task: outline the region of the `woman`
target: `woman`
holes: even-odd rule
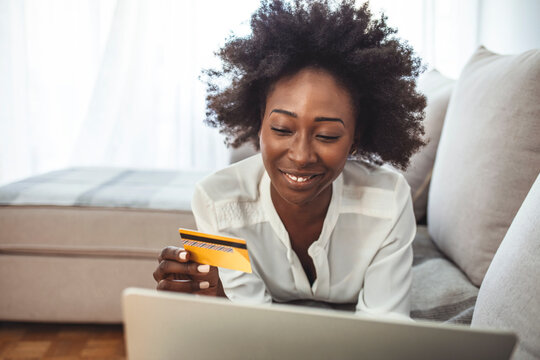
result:
[[[358,313],[409,316],[408,294],[411,282],[412,242],[416,230],[409,187],[401,175],[379,165],[386,163],[405,169],[411,156],[422,144],[424,98],[415,91],[415,79],[420,70],[420,63],[407,45],[392,37],[395,31],[387,26],[383,17],[373,20],[366,4],[357,9],[352,0],[330,5],[325,1],[299,1],[290,5],[277,0],[264,2],[251,20],[252,34],[244,38],[232,37],[220,51],[224,69],[209,72],[209,124],[220,127],[234,147],[250,141],[260,148],[260,154],[217,172],[198,184],[191,204],[199,231],[246,239],[254,272],[250,274],[189,262],[189,253],[180,248],[170,247],[163,249],[154,275],[159,289],[229,297],[230,300],[260,303],[310,301],[340,305],[353,304]],[[222,87],[215,84],[228,80],[228,86]],[[347,160],[354,155],[357,161]]]

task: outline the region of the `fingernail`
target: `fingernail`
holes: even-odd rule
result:
[[[208,273],[210,269],[210,265],[199,265],[197,268],[198,272],[204,273]]]
[[[199,285],[200,289],[205,289],[209,288],[209,282],[207,281],[202,281],[204,282],[200,282]]]
[[[187,252],[183,251],[181,253],[180,251],[179,258],[182,260],[186,260],[187,256]]]

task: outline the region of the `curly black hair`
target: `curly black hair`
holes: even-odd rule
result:
[[[378,19],[373,18],[367,2],[358,8],[352,0],[343,0],[339,2],[320,0],[296,0],[292,4],[281,0],[263,0],[260,7],[251,17],[251,34],[245,37],[230,36],[217,54],[222,59],[222,67],[218,70],[204,70],[207,77],[207,123],[218,128],[226,137],[226,143],[235,147],[250,141],[258,148],[258,136],[267,96],[272,87],[279,79],[293,74],[306,67],[317,67],[330,73],[349,91],[355,105],[356,125],[354,148],[360,158],[376,164],[389,163],[400,169],[406,168],[412,155],[425,144],[422,138],[424,134],[423,122],[426,99],[415,90],[415,80],[423,68],[420,59],[415,56],[411,47],[404,41],[394,36],[396,30],[386,25],[386,16],[382,13]]]

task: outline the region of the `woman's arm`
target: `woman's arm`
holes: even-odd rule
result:
[[[219,296],[223,296],[228,298],[233,301],[251,303],[271,303],[272,299],[263,281],[256,272],[254,264],[254,259],[251,259],[252,263],[253,273],[246,273],[239,271],[219,268]],[[216,213],[213,202],[206,193],[203,188],[197,185],[192,200],[192,209],[196,222],[198,231],[213,234],[236,237],[242,237],[240,233],[230,233],[217,228]]]
[[[412,281],[412,264],[413,258],[412,245],[416,232],[416,223],[413,210],[409,186],[401,175],[396,186],[396,196],[397,210],[393,226],[368,268],[365,275],[363,288],[360,292],[356,310],[367,315],[385,315],[401,317],[409,317],[410,308],[409,293]]]

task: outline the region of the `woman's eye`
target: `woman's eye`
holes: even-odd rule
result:
[[[341,137],[339,136],[320,135],[317,135],[318,138],[324,141],[328,141],[329,142],[338,140]]]
[[[275,132],[279,135],[286,135],[291,134],[291,131],[287,129],[274,127],[271,127],[271,130]]]

